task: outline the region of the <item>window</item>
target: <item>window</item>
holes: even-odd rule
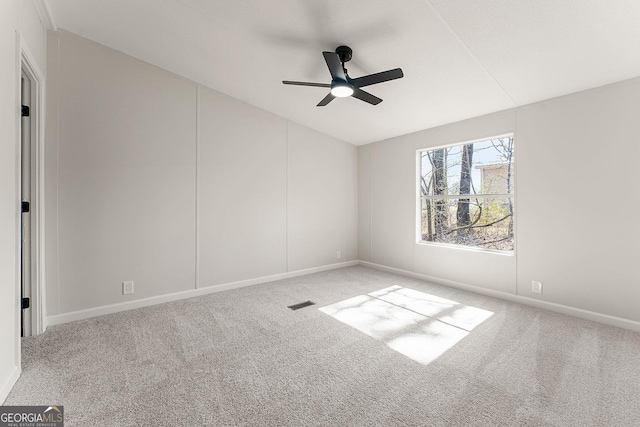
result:
[[[514,209],[514,142],[512,134],[485,140],[419,151],[419,211],[420,223],[418,240],[422,242],[457,245],[501,251],[514,251],[514,229],[513,225]]]

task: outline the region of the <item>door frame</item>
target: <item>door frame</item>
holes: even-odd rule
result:
[[[31,103],[30,107],[31,127],[31,250],[31,335],[40,335],[46,330],[45,315],[45,217],[44,146],[45,100],[45,80],[44,75],[24,41],[18,32],[18,41],[20,53],[20,59],[17,72],[18,78],[18,89],[23,70],[31,82]],[[21,115],[19,119],[17,148],[18,190],[21,188],[22,152],[21,147]],[[21,202],[20,191],[19,190],[17,204],[20,213]],[[21,281],[17,282],[19,296],[21,291]],[[22,228],[22,214],[21,212],[18,227]],[[22,244],[18,240],[20,252]],[[21,102],[20,93],[17,100]],[[18,235],[22,236],[19,228]]]

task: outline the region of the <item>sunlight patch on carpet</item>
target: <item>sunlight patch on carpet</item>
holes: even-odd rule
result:
[[[470,306],[422,292],[398,286],[394,286],[364,295],[360,295],[334,304],[319,308],[319,310],[369,336],[382,341],[392,349],[418,362],[426,365],[439,357],[463,339],[476,327],[493,315],[493,312]]]

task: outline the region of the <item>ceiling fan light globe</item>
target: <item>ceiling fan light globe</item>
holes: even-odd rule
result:
[[[332,84],[331,89],[331,93],[333,96],[342,98],[343,97],[347,97],[351,96],[354,92],[353,87],[347,83],[345,81],[344,83],[340,82],[341,83],[336,83]]]

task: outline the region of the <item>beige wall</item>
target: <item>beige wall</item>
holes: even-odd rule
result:
[[[349,260],[358,259],[357,248],[357,148],[297,124],[290,122],[288,126],[288,164],[287,195],[288,228],[287,232],[288,266],[290,270],[297,270]],[[337,259],[337,251],[341,251],[341,260]]]
[[[33,0],[17,0],[18,10],[18,27],[20,34],[21,42],[27,49],[41,71],[45,72],[45,62],[46,30],[40,19]]]
[[[372,230],[371,223],[371,199],[372,195],[371,180],[371,152],[372,144],[360,146],[358,150],[358,249],[359,259],[363,261],[371,262],[371,234]]]
[[[0,5],[0,61],[3,65],[0,69],[0,213],[0,325],[0,340],[3,344],[0,353],[0,399],[3,402],[14,381],[20,366],[18,349],[20,337],[16,335],[19,325],[17,318],[18,304],[17,284],[19,280],[16,269],[18,255],[16,233],[18,221],[17,204],[18,197],[17,158],[16,142],[17,138],[17,72],[16,55],[17,1],[2,1]]]
[[[47,67],[46,78],[52,84],[47,84],[46,97],[46,113],[44,154],[45,158],[44,171],[45,176],[44,185],[45,209],[45,314],[59,314],[59,267],[58,244],[58,126],[59,114],[58,110],[59,96],[59,39],[47,33],[46,56]]]
[[[286,191],[287,161],[286,120],[210,89],[201,88],[200,93],[198,176],[198,192],[199,288],[286,272]]]
[[[640,109],[640,78],[425,131],[359,147],[359,162],[360,174],[360,222],[359,245],[363,260],[431,277],[444,283],[448,281],[529,298],[633,321],[640,321],[640,271],[635,267],[640,230],[632,225],[640,205],[635,182],[640,145],[637,129],[637,113]],[[503,134],[515,132],[516,168],[515,182],[516,248],[514,255],[509,255],[420,244],[416,243],[416,150]],[[543,281],[543,295],[532,294],[531,280]],[[369,217],[371,225],[364,223]]]
[[[0,326],[0,403],[3,402],[14,383],[20,371],[20,357],[19,284],[20,280],[18,266],[19,250],[19,160],[19,88],[20,51],[24,50],[28,52],[36,67],[43,71],[45,63],[44,54],[44,27],[31,1],[25,0],[2,0],[0,4],[0,79]],[[21,42],[18,48],[17,39]]]
[[[634,225],[640,208],[637,172],[640,155],[640,137],[638,131],[638,113],[640,109],[640,78],[524,107],[518,113],[517,159],[516,184],[518,271],[518,293],[529,294],[531,279],[545,282],[542,299],[640,322],[640,271],[637,267],[640,229]]]
[[[193,289],[195,278],[195,231],[196,89],[194,85],[155,67],[143,66],[135,59],[72,36],[63,36],[59,39],[58,104],[57,194],[59,285],[56,306],[48,305],[48,315],[64,313],[128,300]],[[121,281],[135,280],[135,295],[122,296]]]
[[[49,71],[50,89],[47,170],[52,181],[47,188],[47,224],[52,231],[47,245],[48,267],[47,294],[47,315],[56,316],[116,304],[263,277],[357,259],[357,147],[306,128],[155,67],[72,34],[62,31],[49,34]],[[129,280],[135,281],[135,294],[123,296],[120,283]],[[342,251],[342,259],[336,260],[336,251]]]

